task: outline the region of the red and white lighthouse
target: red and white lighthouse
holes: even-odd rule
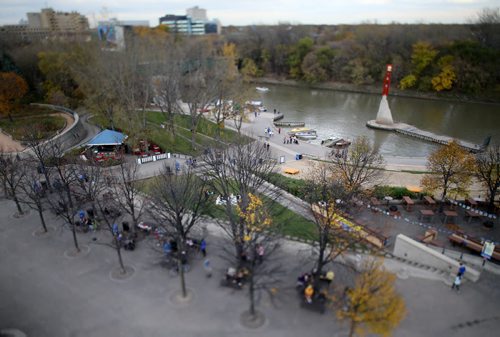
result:
[[[387,125],[393,125],[394,123],[392,118],[392,114],[389,107],[387,99],[389,92],[390,83],[392,72],[392,64],[388,64],[386,68],[386,73],[384,78],[382,94],[382,98],[380,102],[378,113],[375,121],[380,124]]]

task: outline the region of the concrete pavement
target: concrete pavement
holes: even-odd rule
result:
[[[63,252],[72,247],[70,230],[60,230],[60,221],[48,214],[50,226],[57,229],[45,237],[34,236],[33,231],[39,228],[38,218],[34,212],[20,219],[12,218],[16,208],[10,200],[0,200],[0,328],[19,328],[30,336],[43,337],[69,336],[73,337],[116,336],[146,337],[165,336],[279,336],[346,336],[347,325],[337,322],[331,310],[322,315],[299,308],[298,300],[294,288],[296,275],[311,266],[310,247],[301,243],[284,242],[277,262],[286,267],[273,302],[266,295],[259,299],[259,310],[265,313],[267,320],[263,327],[253,330],[245,328],[239,323],[239,315],[249,306],[245,292],[219,287],[219,280],[227,263],[220,257],[221,247],[227,243],[219,238],[220,230],[213,222],[208,222],[208,253],[215,270],[211,280],[204,277],[200,256],[194,259],[191,270],[187,275],[187,282],[194,295],[193,300],[185,304],[174,303],[170,299],[179,288],[178,280],[169,276],[167,271],[160,266],[160,257],[153,248],[154,244],[148,241],[139,242],[136,252],[123,251],[125,264],[134,268],[136,272],[128,279],[119,282],[110,278],[110,271],[117,266],[115,251],[101,244],[108,242],[109,238],[105,232],[99,232],[97,242],[93,242],[91,233],[79,234],[80,243],[91,247],[88,253],[75,258],[67,258]],[[397,280],[397,287],[406,300],[408,311],[407,317],[395,331],[394,336],[454,336],[461,337],[489,334],[500,329],[500,321],[498,315],[500,292],[498,285],[499,278],[486,274],[476,284],[464,283],[460,293],[453,292],[444,282],[431,280],[423,274],[408,273],[409,278]],[[333,267],[336,273],[335,285],[340,288],[352,282],[353,276],[349,269],[337,264]],[[393,260],[386,266],[394,271],[406,267]]]

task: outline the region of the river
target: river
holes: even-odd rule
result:
[[[390,156],[417,157],[427,157],[438,145],[390,132],[368,129],[365,124],[369,120],[375,119],[380,101],[380,95],[345,92],[297,87],[274,85],[268,85],[269,91],[264,93],[255,92],[255,97],[261,99],[270,112],[275,109],[285,114],[284,121],[302,121],[306,123],[306,127],[315,128],[318,133],[317,143],[330,136],[337,136],[352,139],[358,136],[365,135],[371,139],[382,154]],[[500,144],[500,105],[490,104],[455,102],[402,97],[393,97],[389,95],[388,99],[394,121],[407,123],[428,131],[457,138],[479,144],[489,135],[493,136],[492,142]]]

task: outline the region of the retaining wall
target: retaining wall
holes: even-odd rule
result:
[[[68,128],[62,132],[58,134],[51,139],[46,142],[59,142],[62,146],[64,150],[70,149],[72,147],[76,145],[87,136],[87,131],[84,127],[82,122],[78,114],[74,111],[65,107],[48,104],[36,103],[32,103],[32,105],[36,105],[48,108],[53,110],[71,115],[74,119],[74,123]]]
[[[412,261],[436,268],[450,273],[450,275],[455,275],[458,270],[460,262],[440,253],[400,233],[396,238],[393,254],[396,256]],[[467,270],[464,276],[467,279],[476,282],[479,278],[480,272],[471,268],[471,267],[467,265]]]

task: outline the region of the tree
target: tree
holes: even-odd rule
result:
[[[21,201],[19,197],[19,188],[21,184],[26,173],[24,160],[17,154],[10,154],[0,153],[0,179],[2,183],[6,189],[6,194],[14,201],[18,211],[18,215],[23,215],[24,213],[21,207]]]
[[[118,172],[113,171],[114,180],[113,179],[110,187],[117,205],[132,218],[132,231],[134,231],[139,221],[143,214],[146,203],[141,196],[139,177],[139,166],[135,161],[130,163],[124,162],[120,163],[117,169]]]
[[[436,76],[432,80],[432,84],[435,91],[450,90],[456,80],[456,75],[455,70],[452,64],[453,60],[453,56],[447,55],[440,58],[438,62],[438,66],[441,67],[441,72]]]
[[[0,114],[5,114],[9,113],[14,106],[18,103],[21,98],[23,98],[28,91],[28,86],[25,80],[20,76],[13,72],[0,72]]]
[[[435,151],[428,157],[427,170],[432,173],[426,174],[422,179],[421,184],[427,191],[434,192],[439,189],[441,190],[441,200],[444,201],[449,191],[458,194],[465,194],[471,183],[472,175],[474,171],[474,157],[469,153],[458,145],[455,140],[447,145],[441,147]]]
[[[29,207],[37,212],[40,218],[42,228],[45,233],[48,231],[45,218],[43,213],[47,206],[45,199],[45,190],[42,184],[39,179],[40,175],[37,171],[37,164],[35,160],[31,160],[33,161],[26,162],[26,174],[22,178],[20,186],[20,189],[22,193],[21,199],[23,203]]]
[[[379,334],[383,336],[389,336],[394,329],[404,317],[406,312],[404,301],[402,297],[396,293],[394,285],[396,279],[395,275],[383,269],[381,261],[369,261],[365,265],[361,274],[357,276],[354,288],[348,291],[347,296],[347,304],[344,309],[337,311],[337,316],[341,319],[346,319],[350,321],[349,336],[362,335],[369,333]]]
[[[269,158],[269,154],[261,144],[257,142],[253,142],[249,144],[238,143],[227,149],[213,149],[209,151],[203,156],[204,168],[204,174],[207,178],[211,189],[227,202],[223,205],[226,218],[226,220],[219,223],[221,227],[228,236],[233,245],[235,262],[241,263],[244,241],[245,224],[235,211],[235,209],[230,201],[233,194],[242,196],[239,205],[240,209],[244,210],[249,203],[248,197],[249,193],[256,195],[258,193],[265,194],[272,199],[277,196],[270,190],[265,178],[274,170],[276,163]]]
[[[298,41],[296,45],[292,47],[292,51],[289,55],[288,59],[288,63],[290,67],[290,74],[292,78],[297,79],[301,79],[303,75],[301,67],[305,57],[312,50],[314,42],[310,37],[304,37]]]
[[[496,49],[500,49],[500,39],[498,35],[500,23],[500,8],[499,7],[495,8],[485,8],[478,14],[476,22],[473,22],[471,29],[473,33],[477,38],[483,46],[491,47]]]
[[[325,266],[336,259],[340,255],[360,241],[360,236],[354,231],[346,231],[340,223],[340,216],[347,205],[345,200],[347,195],[344,185],[332,173],[331,167],[325,163],[320,163],[315,166],[307,180],[304,191],[312,213],[316,227],[316,234],[313,247],[317,254],[316,262],[314,268],[315,272],[314,279],[318,282]]]
[[[177,259],[179,273],[182,293],[182,297],[187,297],[187,291],[185,282],[184,265],[187,261],[183,261],[183,256],[187,256],[187,251],[188,247],[186,243],[188,237],[195,226],[199,221],[207,201],[207,196],[204,192],[205,181],[201,179],[190,169],[179,174],[173,175],[168,167],[164,166],[159,177],[157,177],[151,191],[152,201],[150,205],[150,212],[153,217],[158,220],[160,225],[166,232],[172,236],[177,244],[177,251],[179,255]]]
[[[212,53],[210,46],[205,44],[197,43],[187,48],[186,59],[187,70],[181,80],[181,93],[182,99],[188,106],[191,123],[190,127],[191,135],[191,147],[196,150],[196,137],[197,129],[204,112],[206,112],[208,105],[217,99],[217,93],[220,83],[218,75],[218,67],[226,67],[227,64],[216,58]]]
[[[255,295],[256,290],[263,288],[277,282],[276,276],[278,272],[279,267],[272,264],[270,259],[279,247],[277,236],[277,229],[269,215],[265,206],[259,197],[249,192],[247,196],[248,203],[242,207],[238,203],[236,210],[238,215],[242,221],[243,227],[243,236],[242,247],[246,257],[246,261],[242,266],[246,271],[247,275],[250,305],[249,306],[249,319],[254,321],[258,319],[258,314],[256,310]]]
[[[56,193],[50,198],[48,198],[48,202],[55,213],[65,221],[69,225],[72,232],[73,242],[77,253],[79,253],[80,249],[77,237],[76,230],[75,216],[79,208],[78,201],[73,194],[71,188],[77,179],[78,179],[74,169],[74,157],[64,157],[64,150],[62,144],[56,140],[51,142],[47,149],[47,157],[53,171],[54,176],[51,180],[54,189]]]
[[[490,145],[490,147],[484,152],[477,155],[475,160],[476,166],[476,175],[477,177],[488,191],[488,210],[493,213],[495,209],[495,198],[500,187],[500,145]]]
[[[379,181],[382,176],[382,169],[385,163],[384,159],[370,143],[367,137],[363,136],[355,139],[350,147],[347,155],[333,155],[331,160],[333,173],[343,184],[347,195],[346,201],[350,201],[355,195],[361,192],[361,188]]]

